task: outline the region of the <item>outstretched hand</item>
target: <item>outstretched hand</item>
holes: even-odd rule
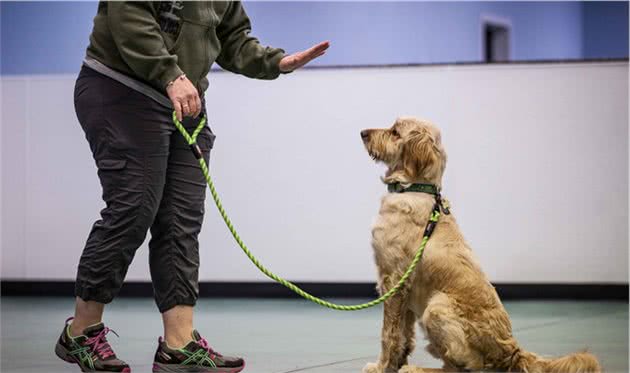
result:
[[[284,57],[280,60],[279,67],[281,72],[288,72],[293,71],[302,67],[314,59],[324,55],[326,51],[330,45],[329,41],[325,41],[318,44],[304,51],[298,52]]]

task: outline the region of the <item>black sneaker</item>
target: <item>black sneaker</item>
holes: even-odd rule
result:
[[[193,339],[190,343],[183,348],[177,349],[173,349],[169,348],[161,336],[156,353],[153,366],[153,372],[171,372],[175,373],[179,372],[212,373],[234,373],[241,372],[245,366],[244,360],[240,358],[230,357],[224,356],[210,348],[207,341],[201,337],[199,333],[195,330],[192,335]]]
[[[125,362],[117,358],[106,338],[106,334],[111,331],[116,334],[113,330],[105,327],[103,323],[96,324],[85,329],[82,335],[75,337],[71,336],[69,330],[70,324],[67,323],[74,318],[67,319],[63,330],[59,338],[55,347],[55,352],[58,357],[70,363],[75,363],[80,367],[82,372],[115,372],[130,373],[131,369]]]

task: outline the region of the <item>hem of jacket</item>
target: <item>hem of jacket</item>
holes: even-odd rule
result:
[[[173,105],[169,98],[150,86],[117,71],[105,65],[99,61],[90,57],[86,57],[83,62],[84,65],[104,75],[117,81],[126,86],[147,96],[166,108],[173,109]]]

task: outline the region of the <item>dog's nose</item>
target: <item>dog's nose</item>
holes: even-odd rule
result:
[[[361,135],[361,137],[364,141],[365,140],[368,138],[369,134],[368,130],[364,130],[360,133]]]

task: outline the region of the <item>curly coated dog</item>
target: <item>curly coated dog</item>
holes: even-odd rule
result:
[[[510,319],[495,290],[475,259],[452,214],[442,213],[415,272],[398,294],[385,302],[381,341],[381,354],[377,363],[369,363],[363,368],[363,373],[399,372],[403,373],[444,371],[448,372],[483,371],[578,373],[600,372],[601,368],[595,356],[587,352],[580,352],[557,358],[545,358],[522,349],[512,334]],[[388,168],[383,181],[403,189],[415,184],[430,184],[440,188],[447,158],[438,128],[429,122],[412,118],[399,118],[391,128],[363,130],[361,134],[365,147],[372,158],[385,164]],[[378,272],[378,290],[382,294],[396,284],[409,265],[420,244],[426,224],[436,204],[436,196],[430,193],[418,192],[387,193],[382,200],[378,218],[372,230],[372,244]],[[417,321],[428,340],[427,352],[444,362],[441,370],[408,366],[408,357],[415,347],[415,325]]]

